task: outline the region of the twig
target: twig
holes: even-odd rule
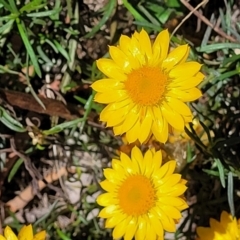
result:
[[[12,149],[10,148],[6,148],[4,149],[0,149],[0,153],[3,153],[12,152]]]
[[[13,152],[20,158],[23,159],[25,166],[26,169],[29,173],[33,180],[32,182],[33,184],[33,189],[35,193],[38,193],[39,191],[37,183],[37,180],[36,175],[39,178],[41,178],[41,176],[39,176],[39,173],[35,167],[32,163],[30,158],[17,150],[16,147],[14,138],[11,138],[10,140],[10,144]]]
[[[15,212],[25,207],[34,197],[35,196],[32,183],[30,185],[23,190],[20,194],[11,200],[6,203],[6,205],[9,209],[11,212]],[[52,172],[47,175],[44,179],[44,181],[41,180],[37,181],[37,186],[40,191],[44,188],[45,188],[47,184],[50,184],[55,181],[62,177],[62,176],[67,175],[67,171],[65,167],[63,167],[59,169],[58,168],[57,172]]]
[[[184,5],[186,7],[194,14],[199,18],[206,24],[211,27],[214,31],[223,37],[227,39],[232,42],[237,42],[237,40],[231,36],[227,35],[222,29],[218,27],[213,25],[208,19],[196,10],[187,2],[184,0],[180,0]]]
[[[171,35],[171,38],[176,32],[189,17],[198,9],[203,5],[209,1],[210,0],[203,0],[202,2],[198,4],[194,9],[193,7],[193,11],[192,9],[189,14],[182,20],[174,30]],[[186,2],[183,0],[180,1],[184,4],[182,1]],[[189,5],[191,6],[190,3]]]

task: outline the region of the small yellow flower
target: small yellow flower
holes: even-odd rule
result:
[[[197,233],[199,237],[198,240],[239,240],[240,238],[240,225],[237,221],[236,218],[229,214],[225,211],[223,211],[220,218],[220,222],[214,219],[210,218],[210,227],[198,227],[197,229]]]
[[[204,76],[200,71],[201,64],[193,61],[185,62],[189,54],[189,46],[185,45],[179,46],[168,54],[169,44],[169,32],[165,30],[159,33],[153,45],[146,31],[142,30],[140,33],[135,32],[131,38],[124,35],[120,36],[119,46],[110,46],[109,52],[112,59],[98,59],[97,64],[98,68],[108,77],[97,81],[92,84],[92,88],[97,92],[95,96],[95,101],[107,105],[100,115],[100,120],[107,123],[107,127],[113,127],[114,135],[121,135],[125,133],[129,143],[139,140],[142,143],[146,140],[153,134],[158,141],[165,143],[168,137],[168,127],[169,123],[173,128],[183,131],[185,124],[192,121],[192,113],[186,102],[197,100],[201,95],[201,91],[196,86],[203,80]]]
[[[97,198],[97,203],[105,208],[100,211],[99,216],[106,219],[106,228],[114,228],[113,233],[113,239],[124,237],[124,240],[131,240],[134,236],[136,240],[150,240],[163,239],[164,231],[175,232],[176,230],[175,222],[181,218],[181,211],[189,207],[182,196],[186,189],[186,181],[182,179],[180,174],[175,174],[176,161],[172,160],[162,165],[162,158],[161,151],[149,150],[143,156],[139,148],[134,147],[131,152],[131,159],[124,153],[120,153],[120,160],[112,159],[112,168],[104,169],[104,175],[107,179],[100,183],[101,187],[106,191]]]
[[[7,226],[4,230],[4,235],[0,235],[0,240],[45,240],[46,238],[46,232],[44,231],[42,231],[38,233],[35,235],[33,235],[33,232],[32,225],[27,225],[29,226],[23,226],[18,235],[17,237],[15,234],[9,226]]]

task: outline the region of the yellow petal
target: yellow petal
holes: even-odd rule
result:
[[[220,233],[225,231],[223,226],[216,220],[212,218],[210,218],[210,226],[213,230],[214,228],[214,231],[219,232],[220,232]]]
[[[106,207],[100,211],[99,215],[100,217],[104,218],[108,218],[110,216],[114,215],[116,210],[119,208],[115,205],[110,205]],[[100,215],[101,213],[101,216]]]
[[[163,60],[162,67],[163,71],[165,68],[167,72],[171,70],[174,66],[182,62],[186,61],[187,58],[189,54],[189,47],[186,43],[186,45],[183,45],[176,48],[168,54],[167,58]]]
[[[214,234],[213,230],[209,229],[211,228],[201,227],[197,227],[197,233],[200,238],[199,240],[213,240],[214,238]]]
[[[115,136],[120,135],[122,135],[124,133],[122,129],[122,125],[121,124],[113,127],[113,131]]]
[[[151,150],[149,150],[144,154],[143,159],[143,161],[142,161],[140,165],[139,163],[140,167],[141,173],[145,175],[146,176],[147,176],[146,171],[150,170],[151,173],[151,168],[149,169],[147,169],[148,163],[148,161],[152,162],[151,161],[153,157],[153,152],[152,154]]]
[[[124,233],[125,235],[126,229],[130,221],[131,216],[130,218],[129,216],[126,220],[124,220],[115,226],[115,227],[112,234],[113,234],[113,238],[116,239],[123,237]]]
[[[125,173],[128,172],[126,173],[133,174],[138,173],[138,166],[137,168],[135,164],[133,164],[133,163],[129,157],[124,153],[121,153],[120,157],[122,164],[124,168]]]
[[[163,204],[162,209],[169,217],[174,219],[178,219],[182,218],[182,216],[179,210],[173,206],[169,205],[164,205]]]
[[[232,218],[230,214],[225,211],[222,211],[220,219],[220,221],[223,226],[227,226],[232,220]]]
[[[185,90],[176,89],[175,87],[175,89],[171,89],[168,93],[169,98],[170,97],[173,97],[178,99],[184,102],[193,101],[201,97],[202,95],[201,91],[197,88],[193,88]]]
[[[110,78],[116,79],[120,81],[123,81],[127,79],[127,77],[117,64],[112,60],[110,59],[105,59],[103,58],[96,61],[98,67],[100,71]]]
[[[95,96],[94,100],[97,102],[107,104],[107,103],[111,103],[117,101],[122,101],[128,98],[128,97],[125,90],[116,90],[114,91],[110,91],[102,93],[97,93]]]
[[[121,181],[122,177],[122,176],[118,174],[118,172],[110,168],[107,168],[103,170],[103,173],[106,179],[108,179],[110,182],[115,183],[115,182],[118,183],[120,179]]]
[[[200,70],[202,65],[197,62],[187,62],[180,64],[174,67],[169,73],[169,77],[172,78],[177,78],[183,76],[187,77],[191,77],[198,73]]]
[[[6,240],[6,238],[4,236],[0,235],[0,240]]]
[[[100,115],[100,121],[106,121],[107,123],[107,127],[110,127],[115,126],[121,124],[122,124],[125,119],[125,115],[124,111],[120,110],[121,111],[111,111],[111,116],[109,113],[109,118],[103,120],[102,115]]]
[[[128,106],[126,105],[130,105],[129,108],[130,109],[132,109],[134,105],[132,104],[129,98],[126,99],[122,101],[110,103],[108,106],[109,106],[108,109],[109,110],[113,111],[114,110],[118,110],[122,108]]]
[[[150,116],[146,116],[143,121],[140,128],[141,128],[141,130],[139,134],[139,141],[142,143],[149,137],[150,131],[152,127],[152,122],[153,122],[151,117]]]
[[[159,60],[159,62],[161,62],[167,57],[169,45],[169,34],[167,29],[162,31],[161,31],[158,35],[153,45],[153,58],[158,58]]]
[[[38,233],[34,236],[33,240],[45,240],[46,238],[46,231],[42,231]]]
[[[171,175],[174,171],[176,167],[176,162],[175,160],[171,160],[164,164],[161,168],[157,170],[155,175],[152,177],[161,181],[163,177],[165,177]]]
[[[106,228],[112,228],[114,227],[121,222],[127,218],[127,215],[125,214],[120,213],[122,212],[121,210],[117,210],[117,212],[116,210],[110,219],[109,217],[106,221],[106,225],[105,223]]]
[[[18,240],[18,238],[17,237],[9,226],[7,226],[4,230],[4,235],[6,239],[7,240]]]
[[[204,75],[199,72],[197,75],[192,77],[187,77],[189,78],[183,77],[175,79],[168,85],[170,89],[171,88],[180,88],[182,90],[189,89],[195,87],[201,83],[204,77]],[[201,74],[201,78],[200,76],[196,76],[199,74]]]
[[[186,204],[186,202],[182,199],[178,197],[162,196],[161,198],[159,195],[159,202],[158,206],[160,207],[164,204],[165,205],[169,205],[174,206],[178,208],[184,204]]]
[[[139,163],[139,165],[140,167],[143,162],[143,157],[142,153],[139,148],[135,146],[132,150],[131,155],[132,162],[133,161],[135,161]]]
[[[161,222],[163,226],[163,229],[169,232],[175,232],[176,230],[176,226],[172,218],[167,215],[160,207],[158,210],[158,213],[161,218]]]
[[[129,54],[129,47],[131,39],[127,36],[125,35],[121,35],[119,41],[119,46],[122,51],[127,55]]]
[[[97,199],[97,203],[101,206],[105,206],[104,207],[111,205],[114,205],[118,203],[118,201],[119,200],[115,199],[115,195],[112,193],[104,193],[100,195],[99,195]]]
[[[165,118],[164,119],[163,117],[162,122],[158,121],[154,121],[152,127],[152,131],[156,139],[160,142],[165,143],[167,141],[168,137],[168,124]],[[162,132],[161,130],[162,128]]]
[[[21,240],[32,240],[33,238],[33,232],[32,225],[27,225],[29,226],[23,226],[20,231],[18,235],[18,239]]]
[[[154,164],[154,159],[155,153],[154,153],[150,150],[148,150],[144,156],[143,162],[145,165],[145,176],[148,178],[150,178],[152,174],[154,168],[153,167],[155,163]],[[159,168],[159,166],[156,167]],[[148,153],[149,152],[151,153]]]
[[[153,169],[158,169],[162,164],[162,152],[160,151],[158,151],[154,154],[153,159]]]
[[[138,240],[144,240],[147,238],[145,238],[147,234],[147,226],[146,221],[141,215],[138,219],[138,228],[136,232],[135,239]]]
[[[101,182],[100,181],[100,186],[106,191],[110,192],[114,192],[114,191],[116,187],[114,184],[106,180],[105,180]]]
[[[124,236],[124,240],[132,240],[136,232],[138,226],[137,222],[137,218],[133,217],[129,222],[127,227],[126,230],[126,234]]]
[[[188,116],[192,117],[192,114],[190,109],[186,104],[179,100],[175,98],[168,97],[168,99],[167,97],[168,104],[173,110],[182,115]]]
[[[157,121],[159,121],[159,123],[162,123],[163,119],[162,121],[162,115],[161,110],[159,106],[153,106],[152,108],[154,116],[154,120]],[[163,126],[162,124],[159,130],[161,133]]]
[[[104,92],[114,90],[118,90],[123,89],[124,85],[123,83],[116,79],[100,79],[102,80],[98,80],[94,82],[91,86],[95,91],[100,92]]]
[[[139,40],[140,46],[142,50],[143,53],[144,51],[149,60],[152,56],[152,49],[151,42],[149,36],[145,30],[143,28],[139,35]]]
[[[161,187],[161,191],[164,191],[169,190],[181,180],[181,175],[179,174],[173,174],[171,175],[170,175],[166,177],[162,178],[162,183],[163,185]]]
[[[161,109],[164,117],[171,126],[178,130],[183,131],[184,129],[185,123],[183,117],[178,113],[174,111],[165,103],[163,103],[163,105]]]
[[[129,114],[126,114],[125,120],[122,125],[123,131],[126,132],[128,131],[135,125],[139,118],[139,115],[135,107],[134,109],[133,109],[129,112],[127,113]]]
[[[133,35],[130,42],[129,49],[131,55],[139,62],[140,66],[144,65],[146,62],[145,54],[142,50],[140,46],[139,39],[135,36]]]
[[[187,187],[184,185],[179,183],[180,184],[177,184],[170,189],[166,189],[166,192],[164,193],[163,189],[161,189],[162,193],[166,194],[166,196],[176,197],[180,196],[186,191]]]
[[[148,223],[147,226],[147,237],[146,235],[147,239],[148,239],[151,240],[149,239],[155,240],[157,238],[156,233],[154,230],[153,226],[151,225],[149,221],[146,223]]]
[[[138,136],[140,132],[140,123],[138,120],[133,127],[128,131],[126,133],[126,138],[128,142],[128,143],[132,143],[136,141],[138,138]]]
[[[117,47],[113,46],[109,46],[109,52],[111,57],[116,64],[122,69],[123,69],[124,73],[129,73],[132,69],[131,64],[128,58],[124,52]]]
[[[150,222],[150,223],[152,226],[157,235],[162,237],[164,233],[163,231],[163,227],[160,220],[159,219],[158,215],[153,211],[149,211],[151,212],[148,214]]]
[[[129,50],[131,39],[128,37],[124,35],[121,35],[119,42],[120,46],[120,49],[125,53],[129,60],[131,64],[131,67],[134,69],[136,69],[140,67],[139,61],[132,56],[130,50]]]

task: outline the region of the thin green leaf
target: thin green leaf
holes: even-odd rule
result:
[[[117,1],[116,0],[112,0],[107,2],[109,3],[106,5],[106,9],[105,13],[102,18],[96,26],[92,28],[92,30],[83,37],[88,38],[93,37],[95,33],[100,30],[100,29],[107,21],[110,17],[114,11],[114,7],[115,9],[117,5]]]
[[[135,19],[141,22],[149,23],[148,22],[140,13],[139,15],[138,11],[127,1],[129,0],[124,0],[122,1],[124,5],[127,9],[133,16]]]
[[[7,23],[0,27],[0,35],[1,35],[5,34],[11,30],[14,22],[14,20],[12,19],[7,22]]]
[[[15,2],[17,1],[13,0],[8,0],[11,7],[11,12],[17,14],[20,12],[18,10]]]
[[[75,126],[84,120],[83,118],[79,118],[74,120],[66,122],[65,122],[61,124],[55,126],[48,130],[44,130],[43,133],[45,135],[49,135],[54,134],[60,132],[65,129],[67,128],[71,128]]]
[[[44,39],[44,41],[50,45],[55,52],[56,53],[58,53],[59,52],[57,48],[54,44],[53,42],[52,42],[48,39]]]
[[[37,46],[37,51],[41,58],[47,63],[51,66],[53,66],[53,63],[52,62],[48,57],[43,51],[41,46]]]
[[[240,54],[236,54],[238,55],[234,55],[228,58],[225,58],[223,61],[222,65],[225,66],[226,66],[229,62],[230,64],[240,59]]]
[[[60,239],[65,240],[71,240],[71,238],[70,238],[63,232],[59,229],[56,230],[58,235],[60,238]]]
[[[4,0],[0,0],[0,2],[4,7],[5,8],[9,11],[12,12],[11,6]]]
[[[56,199],[52,205],[50,207],[48,212],[47,210],[47,213],[42,216],[36,221],[34,222],[34,226],[37,226],[42,222],[47,219],[48,219],[48,218],[52,213],[52,211],[53,213],[55,209],[56,210],[57,205],[59,201],[59,199]]]
[[[27,35],[27,31],[25,27],[24,22],[22,22],[19,18],[17,22],[18,29],[25,46],[27,51],[29,55],[35,70],[39,77],[41,78],[42,76],[39,64],[38,63],[37,57],[34,52],[31,44],[29,40]]]
[[[47,2],[45,0],[43,4],[40,4],[44,1],[42,0],[31,0],[30,2],[23,6],[20,10],[21,13],[25,11],[28,12],[32,12],[32,11],[40,9],[46,6]]]
[[[26,130],[22,125],[21,123],[20,123],[9,115],[4,108],[0,107],[0,121],[9,128],[14,131],[19,132],[25,132]]]
[[[201,170],[209,175],[215,176],[219,177],[219,172],[213,170],[207,169],[205,169]]]
[[[219,175],[221,183],[224,189],[226,185],[225,181],[224,168],[224,167],[219,159],[215,158],[217,159],[214,159],[218,168],[219,172]]]
[[[55,40],[53,41],[56,47],[61,54],[65,57],[67,61],[70,61],[70,58],[68,53],[62,46],[62,45]]]
[[[57,9],[55,9],[46,11],[38,12],[26,14],[28,17],[47,17],[52,15],[56,15],[55,14],[60,12],[61,10],[61,8]]]
[[[240,44],[234,43],[215,43],[217,44],[213,44],[199,47],[196,49],[200,52],[204,52],[209,53],[224,49],[238,49],[240,48]]]
[[[225,146],[228,147],[236,145],[240,143],[240,137],[232,137],[232,138],[225,140],[226,139],[221,140],[221,138],[215,145],[216,150],[217,148],[221,148]]]
[[[19,168],[21,166],[24,161],[24,160],[20,158],[21,159],[18,159],[12,168],[8,176],[8,182],[12,182],[11,181],[15,175]]]
[[[234,198],[233,194],[234,188],[233,180],[233,176],[232,172],[229,172],[228,175],[228,187],[227,192],[228,198],[228,202],[230,209],[230,213],[231,211],[232,216],[235,216]]]
[[[161,26],[157,26],[153,24],[148,22],[134,21],[132,22],[138,26],[152,29],[155,31],[159,32],[163,29],[162,28]]]

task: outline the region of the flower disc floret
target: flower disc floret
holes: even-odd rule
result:
[[[176,161],[172,160],[162,165],[162,158],[161,151],[149,150],[143,156],[139,148],[134,147],[131,152],[131,158],[122,152],[120,155],[120,160],[112,159],[112,168],[104,169],[104,175],[106,179],[100,183],[102,187],[106,192],[100,195],[97,199],[98,204],[104,207],[100,212],[99,216],[106,219],[106,228],[113,228],[113,238],[117,239],[122,237],[126,240],[130,240],[134,238],[137,240],[150,240],[163,239],[164,231],[176,232],[175,222],[181,218],[181,211],[189,207],[182,196],[186,189],[186,181],[182,179],[180,174],[174,173],[176,165]]]

